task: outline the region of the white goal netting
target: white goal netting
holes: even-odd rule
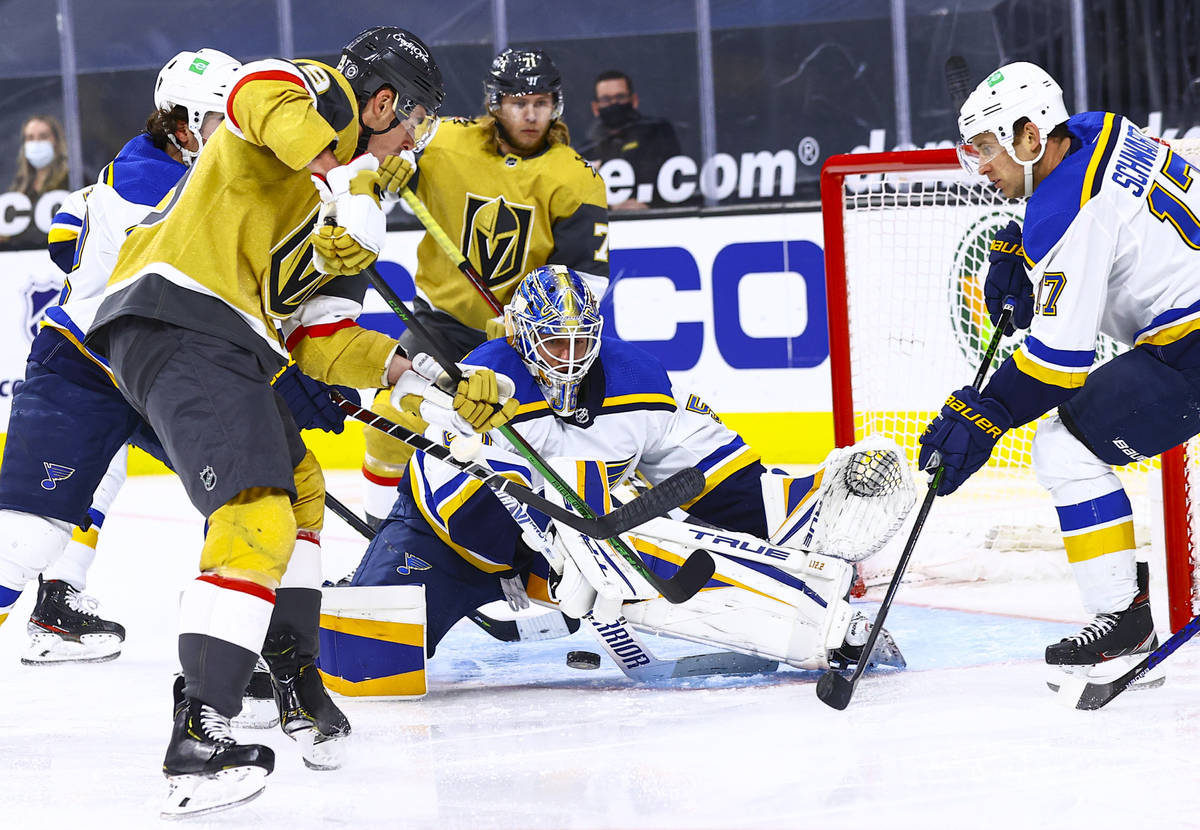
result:
[[[830,337],[848,337],[854,439],[881,433],[898,442],[915,466],[919,435],[951,391],[972,382],[993,333],[982,295],[989,246],[997,231],[1013,219],[1021,220],[1024,205],[966,178],[954,164],[935,171],[905,172],[897,154],[876,154],[875,160],[897,155],[896,172],[846,178],[839,206],[827,197],[822,209],[841,211],[848,331]],[[1069,575],[1053,507],[1032,473],[1030,450],[1035,424],[1010,431],[997,446],[990,463],[955,494],[938,500],[909,566],[908,579],[954,581],[1032,579]],[[1161,534],[1161,488],[1158,459],[1118,470],[1134,504],[1136,539],[1157,572],[1163,573],[1163,555],[1148,548]],[[880,555],[862,564],[868,586],[889,580],[908,528]],[[1003,341],[993,369],[1019,345],[1021,332]],[[836,252],[826,257],[830,283],[840,277]],[[1119,345],[1109,340],[1100,345],[1101,360],[1118,353]],[[835,418],[850,418],[842,406]],[[923,495],[924,474],[916,477]],[[827,215],[827,252],[831,250]]]

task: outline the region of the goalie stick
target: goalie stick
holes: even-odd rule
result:
[[[1127,672],[1111,682],[1105,683],[1089,683],[1080,678],[1066,678],[1060,686],[1059,695],[1078,695],[1074,708],[1082,710],[1095,710],[1102,707],[1145,676],[1177,649],[1193,637],[1200,629],[1200,616],[1196,616],[1155,650],[1146,655],[1143,659]]]
[[[700,676],[764,674],[776,671],[779,665],[778,661],[731,651],[724,651],[665,660],[654,657],[625,618],[621,617],[614,622],[602,623],[588,618],[589,626],[608,655],[627,677],[642,682]]]
[[[844,710],[849,704],[857,684],[868,665],[874,648],[883,627],[883,623],[892,604],[926,518],[930,510],[945,472],[938,455],[933,458],[936,468],[931,476],[926,494],[875,619],[859,660],[849,678],[831,669],[826,671],[818,681],[816,691],[817,697],[824,703],[835,709]],[[1006,301],[983,359],[972,384],[978,392],[999,347],[1003,332],[1013,313],[1014,307],[1012,301]]]
[[[665,580],[653,572],[619,537],[620,529],[603,536],[584,530],[564,519],[559,520],[594,538],[603,539],[643,578],[673,604],[682,603],[699,591],[715,572],[715,564],[708,554],[690,556],[670,580]],[[462,370],[438,346],[437,342],[383,279],[373,265],[368,265],[364,272],[377,291],[417,338],[422,341],[456,386],[463,378]],[[496,429],[564,499],[573,510],[585,519],[594,520],[598,518],[596,513],[547,463],[530,444],[506,423]],[[703,488],[702,484],[694,494],[670,506],[674,508],[699,495]],[[560,519],[541,507],[526,500],[528,504],[555,518]],[[556,510],[578,518],[556,506]],[[703,474],[690,467],[702,480]]]
[[[524,486],[480,464],[460,461],[444,446],[349,401],[334,390],[330,394],[335,403],[350,416],[480,480],[498,494],[506,495],[593,538],[611,539],[696,497],[704,489],[704,475],[696,468],[684,468],[654,487],[648,492],[605,515],[585,517],[559,506]],[[664,579],[649,571],[638,556],[637,561],[648,574],[647,581],[669,601],[676,604],[686,601],[706,584],[715,570],[715,563],[705,551],[695,551],[670,579]]]

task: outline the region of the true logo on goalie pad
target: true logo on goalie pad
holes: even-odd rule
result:
[[[793,551],[773,547],[766,544],[762,544],[755,546],[744,540],[721,536],[696,527],[688,526],[687,531],[695,537],[700,547],[722,546],[734,551],[760,555],[783,561],[789,560]]]

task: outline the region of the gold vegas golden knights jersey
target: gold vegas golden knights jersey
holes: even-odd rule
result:
[[[304,371],[319,379],[361,388],[385,385],[383,373],[396,341],[354,324],[365,289],[365,277],[329,277],[314,270],[310,239],[320,200],[305,166],[328,146],[341,164],[352,160],[360,134],[357,102],[347,82],[335,69],[316,62],[271,60],[248,63],[227,101],[226,120],[208,141],[195,164],[151,214],[132,229],[122,249],[91,328],[90,342],[103,346],[102,325],[126,314],[147,317],[220,336],[257,354],[265,367],[280,366],[290,350]]]
[[[468,119],[444,119],[437,134],[419,159],[416,192],[438,222],[472,264],[502,304],[507,303],[521,278],[532,269],[549,263],[560,264],[591,274],[609,277],[606,189],[600,176],[567,144],[555,144],[527,159],[493,150],[492,128]],[[434,307],[449,313],[471,328],[482,330],[493,312],[428,233],[418,247],[418,268],[415,280],[419,293]]]

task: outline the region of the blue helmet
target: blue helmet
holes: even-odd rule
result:
[[[509,342],[517,351],[543,391],[553,410],[560,415],[571,415],[576,409],[579,386],[599,353],[603,321],[596,299],[584,280],[573,270],[561,265],[546,265],[533,270],[522,279],[506,309]]]

